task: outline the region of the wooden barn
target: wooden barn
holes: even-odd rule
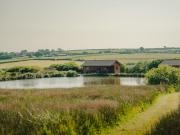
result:
[[[173,59],[169,60],[165,60],[159,65],[168,65],[173,67],[177,67],[180,68],[180,59]]]
[[[87,62],[86,60],[82,66],[83,66],[83,72],[86,73],[110,73],[119,74],[120,72],[120,67],[121,63],[120,63],[116,60],[88,60]]]

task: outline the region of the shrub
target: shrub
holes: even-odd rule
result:
[[[68,72],[67,70],[66,76],[69,77],[74,77],[78,76],[78,75],[76,71],[69,70]]]
[[[34,73],[27,73],[23,74],[20,74],[15,78],[20,79],[35,79],[36,78],[36,74]]]
[[[79,65],[74,62],[67,62],[69,63],[61,64],[54,64],[49,67],[51,69],[55,69],[59,71],[66,71],[73,70],[79,72],[80,70],[80,69]]]
[[[150,71],[145,74],[147,75],[145,75],[148,80],[149,84],[158,84],[163,83],[168,84],[172,84],[176,85],[180,83],[180,69],[178,69],[173,67],[167,66],[159,66],[158,68],[154,68],[150,70]]]
[[[134,65],[134,64],[130,64],[132,63],[126,65],[125,71],[128,73],[145,73],[149,71],[149,70],[153,68],[157,68],[162,61],[163,60],[154,60],[150,62],[139,62]],[[126,66],[128,65],[132,65],[134,66]]]
[[[13,67],[6,70],[8,72],[13,72],[26,73],[35,73],[39,71],[39,69],[34,67]]]
[[[149,70],[153,68],[158,68],[159,64],[164,60],[155,60],[151,61],[147,66],[148,71]]]

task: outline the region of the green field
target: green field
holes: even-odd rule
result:
[[[74,60],[79,60],[77,59],[86,60],[94,60],[98,59],[107,60],[115,60],[113,59],[117,60],[122,63],[135,63],[141,61],[149,61],[157,59],[171,59],[180,58],[180,54],[171,54],[155,53],[140,53],[136,54],[103,54],[95,55],[79,56],[75,56],[71,58]]]
[[[32,66],[43,67],[47,67],[52,64],[60,64],[65,63],[70,61],[74,61],[77,63],[81,65],[82,64],[84,60],[117,60],[122,63],[135,63],[141,61],[151,61],[157,59],[180,59],[180,54],[174,54],[156,53],[140,53],[136,54],[99,54],[94,55],[92,54],[86,55],[82,55],[64,56],[60,56],[55,58],[58,59],[71,59],[69,60],[31,60],[25,59],[28,61],[10,62],[10,61],[6,63],[0,63],[0,68],[7,68],[17,66]],[[5,62],[7,61],[2,61]],[[80,60],[82,61],[79,61]]]
[[[104,128],[115,126],[119,122],[123,121],[128,118],[127,116],[141,111],[145,109],[147,105],[151,104],[160,91],[160,86],[138,86],[134,87],[126,86],[106,85],[108,86],[94,86],[81,88],[61,89],[33,90],[10,90],[0,89],[0,134],[3,135],[32,135],[36,134],[41,135],[43,134],[48,135],[93,135],[101,132]]]

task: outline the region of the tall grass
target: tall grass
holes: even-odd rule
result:
[[[90,135],[99,134],[101,130],[105,128],[114,126],[126,116],[132,110],[137,107],[140,107],[142,111],[146,105],[152,103],[154,99],[161,91],[160,87],[156,86],[139,86],[135,87],[121,86],[113,86],[110,85],[106,86],[97,86],[81,88],[62,89],[40,90],[0,90],[0,135],[25,135],[23,134],[31,135]]]
[[[160,119],[158,123],[152,127],[151,131],[148,133],[146,134],[149,135],[179,135],[180,133],[180,105],[179,108],[176,110],[172,112]]]

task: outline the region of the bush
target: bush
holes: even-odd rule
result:
[[[145,73],[149,71],[149,70],[153,68],[157,68],[162,61],[163,60],[154,60],[150,62],[139,62],[137,63],[133,66],[128,67],[127,65],[125,68],[125,72],[128,73]]]
[[[8,72],[13,72],[26,73],[35,73],[39,71],[39,69],[34,67],[13,67],[6,70]]]
[[[66,76],[69,77],[74,77],[78,76],[78,75],[76,71],[69,70],[68,72],[67,70]]]
[[[43,70],[45,71],[38,72],[37,76],[41,78],[42,77],[43,79],[43,77],[47,78],[52,77],[64,77],[65,75],[66,74],[62,71],[52,70]]]
[[[34,73],[27,73],[23,74],[20,74],[15,78],[20,79],[35,79],[36,78],[36,74]]]
[[[80,69],[79,65],[74,62],[68,62],[70,63],[60,64],[54,64],[49,67],[50,69],[54,69],[60,71],[66,71],[73,70],[79,72],[80,70]]]
[[[176,85],[180,83],[180,69],[168,66],[159,66],[158,68],[154,68],[150,70],[150,71],[145,74],[147,75],[145,75],[148,80],[149,84],[160,84],[162,83],[167,84],[171,84]]]
[[[148,64],[147,69],[149,70],[153,68],[158,68],[159,64],[164,60],[154,60],[152,61]]]

